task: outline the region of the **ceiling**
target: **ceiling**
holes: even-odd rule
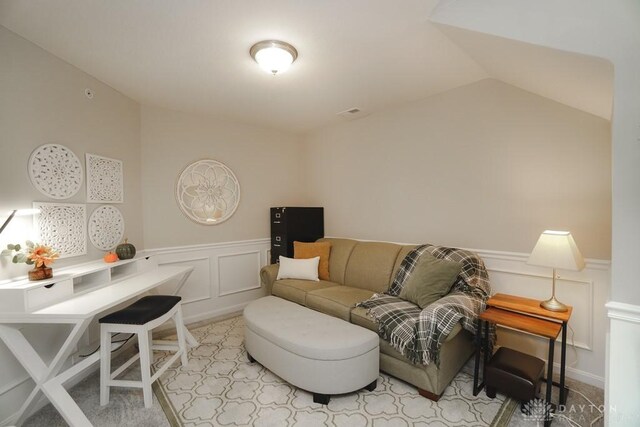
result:
[[[491,35],[440,24],[436,24],[448,37],[461,47],[480,65],[484,68],[490,77],[595,115],[610,121],[612,115],[613,65],[607,60],[570,52],[566,52]]]
[[[567,95],[553,98],[557,91],[545,89],[558,77],[552,72],[541,73],[548,63],[530,69],[531,58],[514,48],[501,47],[493,43],[476,43],[473,37],[442,31],[427,19],[439,0],[305,0],[208,0],[56,0],[0,0],[0,24],[143,104],[208,115],[298,133],[304,133],[344,119],[336,114],[356,106],[366,114],[425,97],[489,77],[494,77],[601,116],[610,109],[610,93],[608,104],[600,99],[580,99],[579,92],[591,86],[591,79],[601,77],[598,72],[585,75]],[[299,52],[299,58],[285,74],[272,76],[261,70],[249,55],[249,47],[263,39],[279,39],[293,44]],[[568,65],[558,58],[559,68]],[[584,74],[584,63],[579,63],[583,68],[575,71]]]

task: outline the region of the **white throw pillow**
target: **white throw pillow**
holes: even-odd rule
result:
[[[318,268],[320,257],[316,257],[307,259],[296,259],[279,256],[279,268],[277,278],[277,280],[284,279],[297,279],[319,281],[318,274]]]

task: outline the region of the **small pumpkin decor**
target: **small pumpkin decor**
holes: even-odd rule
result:
[[[124,242],[116,247],[116,253],[121,260],[130,259],[134,258],[136,253],[136,249],[134,245],[127,242],[129,241],[125,238]]]
[[[107,252],[104,256],[103,258],[104,262],[108,263],[112,263],[118,261],[118,259],[119,259],[117,254],[113,252]]]

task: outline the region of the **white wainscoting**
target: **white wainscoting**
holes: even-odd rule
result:
[[[560,277],[556,282],[556,295],[559,300],[574,307],[568,330],[567,371],[568,376],[604,389],[607,321],[605,307],[610,287],[610,261],[586,260],[586,268],[580,272],[558,271]],[[542,300],[550,297],[552,285],[551,269],[526,265],[528,254],[480,250],[473,250],[483,258],[491,280],[492,292],[497,293],[505,293]],[[501,327],[498,332],[498,344],[518,348],[546,360],[548,340]],[[555,352],[556,373],[559,371],[560,350]]]
[[[606,305],[610,322],[607,366],[608,370],[605,397],[605,408],[607,408],[607,420],[609,426],[623,427],[640,425],[640,410],[638,404],[640,397],[640,367],[638,363],[638,355],[640,347],[640,306],[610,300]]]
[[[270,248],[270,239],[258,239],[254,240],[145,250],[145,254],[156,254],[159,264],[190,265],[194,267],[194,271],[178,292],[183,298],[183,307],[186,322],[193,322],[241,310],[249,302],[264,295],[264,291],[261,287],[259,273],[262,266],[269,264],[268,252]],[[174,293],[178,282],[170,282],[160,287],[160,290],[169,293]]]

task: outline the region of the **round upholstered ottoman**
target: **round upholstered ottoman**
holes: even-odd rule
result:
[[[271,371],[293,385],[313,393],[315,403],[327,404],[331,395],[353,392],[362,388],[375,389],[379,371],[379,337],[373,332],[361,327],[274,296],[268,296],[252,302],[244,308],[245,332],[245,345],[250,361],[256,360]]]

